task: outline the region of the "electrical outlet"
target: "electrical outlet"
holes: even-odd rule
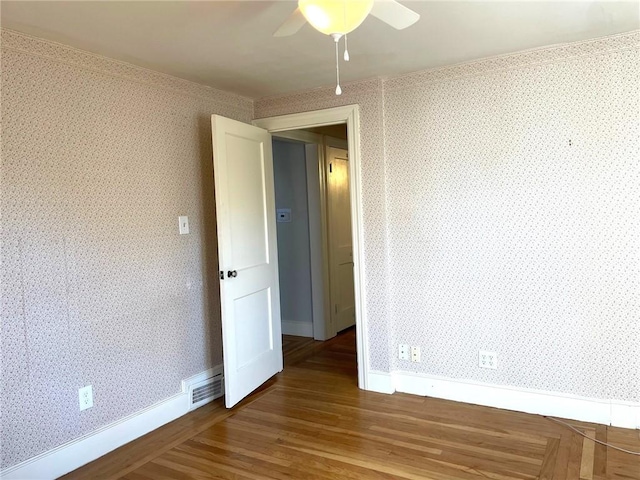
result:
[[[93,407],[93,399],[92,386],[90,385],[79,389],[79,405],[81,411],[89,408]]]
[[[492,369],[497,369],[497,353],[488,351],[484,351],[480,350],[479,353],[479,367],[483,368]]]
[[[405,344],[400,344],[399,347],[398,357],[402,360],[409,360],[410,356],[410,350],[409,345]]]
[[[420,363],[421,361],[420,347],[418,346],[412,346],[411,349],[411,361],[414,362]]]

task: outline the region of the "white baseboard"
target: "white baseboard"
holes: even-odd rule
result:
[[[384,372],[371,371],[366,373],[367,383],[367,390],[382,393],[390,394],[396,391],[394,386],[392,374]]]
[[[394,391],[438,398],[541,415],[545,415],[627,428],[640,428],[640,403],[606,400],[583,397],[568,394],[496,385],[404,372],[394,372],[390,374]]]
[[[287,320],[282,320],[282,334],[289,335],[314,338],[313,326],[312,322],[293,321]]]
[[[222,374],[224,370],[223,365],[219,365],[209,369],[182,380],[181,384],[183,393],[187,393],[189,391],[190,387],[213,377],[217,375]]]
[[[367,390],[389,394],[395,391],[505,409],[603,424],[626,428],[640,428],[640,403],[616,401],[580,397],[566,394],[495,385],[403,372],[388,373],[372,371],[367,373]],[[114,423],[2,471],[0,477],[4,480],[37,480],[54,479],[72,471],[180,417],[189,411],[189,396],[185,391]],[[183,387],[206,379],[221,371],[223,367],[215,367],[183,381]]]
[[[611,425],[625,428],[640,429],[640,404],[627,402],[611,402]]]
[[[188,413],[190,408],[188,389],[191,384],[210,378],[214,373],[223,371],[220,365],[182,381],[183,391],[163,401],[83,436],[16,465],[0,471],[0,479],[5,480],[42,480],[55,479],[80,467]]]

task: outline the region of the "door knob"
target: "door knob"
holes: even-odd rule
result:
[[[227,273],[227,277],[229,278],[233,278],[237,277],[237,271],[235,270],[229,270]]]

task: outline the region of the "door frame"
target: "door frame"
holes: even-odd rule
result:
[[[339,324],[339,318],[342,313],[338,313],[338,305],[341,309],[345,306],[339,301],[340,297],[339,264],[339,247],[337,243],[336,231],[334,230],[337,212],[334,209],[332,188],[336,186],[332,184],[331,164],[339,159],[346,160],[347,164],[347,171],[349,171],[349,158],[347,141],[329,137],[325,137],[324,152],[324,164],[326,184],[326,191],[325,200],[326,204],[327,242],[327,249],[329,253],[327,259],[329,279],[329,290],[328,294],[330,301],[330,309],[332,336],[335,336],[339,330],[346,328],[341,324]],[[343,159],[339,157],[335,158],[330,154],[332,150],[346,152],[346,158]],[[350,246],[351,253],[349,261],[353,267],[353,245]],[[350,212],[349,212],[349,223],[351,223]],[[349,188],[349,183],[347,178],[347,188]],[[342,261],[347,260],[343,256]]]
[[[253,124],[272,133],[346,123],[348,133],[347,137],[349,157],[349,185],[350,191],[353,247],[354,277],[356,320],[356,338],[358,381],[359,388],[368,390],[367,374],[369,370],[368,325],[364,300],[365,296],[363,219],[362,210],[360,122],[358,105],[348,105],[326,109],[270,117],[254,120]]]

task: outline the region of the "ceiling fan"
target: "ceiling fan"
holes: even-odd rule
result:
[[[298,0],[298,7],[274,33],[274,37],[281,37],[290,36],[296,33],[307,23],[311,24],[314,28],[322,33],[332,37],[335,43],[337,84],[336,95],[340,95],[342,92],[339,81],[339,61],[338,44],[341,38],[345,38],[344,60],[349,62],[349,55],[347,47],[347,34],[356,29],[370,14],[398,30],[404,29],[412,25],[419,20],[420,15],[394,0]]]
[[[313,21],[322,23],[322,11],[334,11],[339,18],[341,9],[346,9],[348,16],[351,11],[354,17],[363,17],[351,30],[356,29],[369,14],[386,23],[396,29],[401,30],[410,26],[419,20],[420,15],[412,10],[404,6],[395,0],[328,0],[306,1],[298,1],[299,6],[274,33],[274,37],[282,37],[296,34],[308,21],[316,28]],[[350,32],[330,32],[326,34],[339,33],[345,34]],[[328,18],[332,20],[331,13],[325,13]]]

